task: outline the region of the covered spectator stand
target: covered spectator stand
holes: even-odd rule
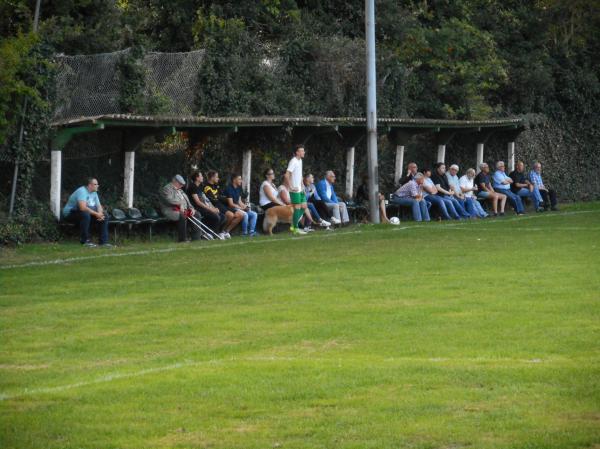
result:
[[[122,150],[124,161],[124,172],[123,199],[128,208],[133,208],[135,167],[135,154],[143,139],[151,135],[162,135],[186,132],[190,139],[190,145],[194,145],[207,137],[223,134],[241,132],[260,133],[266,130],[285,130],[291,133],[294,143],[305,143],[310,139],[326,133],[336,133],[347,153],[345,193],[351,197],[354,189],[355,146],[366,136],[366,119],[358,117],[219,117],[145,116],[120,114],[98,115],[54,121],[53,126],[57,131],[51,145],[50,194],[51,211],[59,218],[61,207],[61,195],[62,151],[74,136],[84,133],[102,133],[110,130],[122,133]],[[508,168],[512,170],[514,166],[515,139],[524,129],[524,121],[520,119],[503,119],[480,121],[469,121],[399,118],[378,118],[378,134],[387,134],[389,141],[396,146],[395,182],[401,177],[404,160],[404,148],[414,135],[424,133],[433,133],[437,144],[437,160],[443,162],[446,157],[446,146],[457,133],[469,133],[477,136],[477,164],[484,160],[484,145],[492,134],[499,133],[506,139]],[[243,148],[242,171],[245,190],[250,190],[252,163],[252,150]]]

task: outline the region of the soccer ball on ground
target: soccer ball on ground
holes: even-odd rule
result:
[[[400,223],[400,219],[397,217],[391,217],[390,219],[390,223],[393,225],[399,225]]]

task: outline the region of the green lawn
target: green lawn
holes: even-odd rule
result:
[[[286,236],[183,245],[164,241],[152,244],[132,243],[111,251],[81,248],[75,244],[26,246],[17,250],[2,250],[0,266],[0,448],[466,448],[600,448],[600,203],[572,205],[557,213],[461,224],[443,223],[366,226],[296,238]]]

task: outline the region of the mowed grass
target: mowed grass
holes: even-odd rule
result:
[[[1,254],[0,285],[0,448],[13,448],[600,448],[600,203],[569,206],[558,213],[462,224],[444,223],[362,226],[332,233],[319,232],[303,238],[273,237],[179,246],[170,242],[128,245],[110,252],[80,248],[74,244],[30,246]]]

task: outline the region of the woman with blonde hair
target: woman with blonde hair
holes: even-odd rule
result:
[[[459,185],[461,190],[464,195],[466,208],[469,213],[479,218],[486,218],[488,215],[474,195],[474,192],[478,192],[478,187],[474,184],[474,180],[476,173],[473,168],[469,168],[466,172],[459,180]]]

